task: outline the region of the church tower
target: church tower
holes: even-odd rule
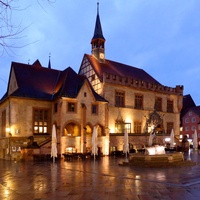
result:
[[[92,55],[97,59],[98,59],[99,62],[105,62],[105,47],[104,49],[105,43],[105,38],[104,38],[101,26],[100,18],[99,13],[99,1],[97,4],[97,13],[96,22],[95,26],[94,35],[91,41],[92,49]]]

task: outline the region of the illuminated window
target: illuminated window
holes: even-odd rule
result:
[[[125,105],[125,95],[124,91],[116,91],[115,94],[115,106],[118,107],[124,107]]]
[[[135,97],[135,109],[143,109],[143,95],[139,94],[136,94]]]
[[[142,132],[142,128],[140,127],[142,127],[142,123],[140,122],[134,122],[134,133],[141,133]]]
[[[76,153],[77,152],[76,148],[72,147],[67,147],[65,151],[67,152],[65,153]]]
[[[49,114],[49,110],[45,109],[34,109],[33,112],[33,120],[34,118],[33,128],[34,134],[45,134],[49,133],[49,129],[50,123],[49,124],[50,119]]]
[[[127,123],[119,122],[117,123],[115,123],[115,133],[122,133],[120,134],[124,133],[125,129],[127,129],[127,132],[130,133],[131,131],[131,123]]]
[[[167,112],[168,112],[172,113],[173,111],[173,101],[169,100],[167,100]]]

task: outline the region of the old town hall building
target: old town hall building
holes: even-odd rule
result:
[[[180,112],[182,107],[183,91],[183,86],[170,87],[164,86],[143,70],[138,68],[107,59],[105,52],[105,40],[100,22],[99,9],[97,12],[94,34],[91,40],[91,45],[92,55],[84,54],[78,74],[73,69],[69,67],[62,71],[42,66],[38,60],[31,65],[27,64],[12,62],[11,67],[9,81],[6,94],[2,98],[0,102],[0,158],[9,159],[31,159],[34,154],[50,154],[51,144],[52,124],[56,125],[57,142],[58,154],[61,155],[66,152],[90,153],[92,148],[91,140],[94,126],[98,126],[98,131],[97,144],[103,155],[109,155],[112,151],[123,150],[123,139],[124,131],[127,130],[129,135],[129,149],[136,149],[148,145],[148,138],[151,131],[154,130],[157,136],[154,142],[156,143],[163,144],[173,128],[177,139],[179,135],[180,121]]]

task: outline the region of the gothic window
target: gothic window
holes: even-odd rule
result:
[[[173,101],[169,100],[167,100],[167,112],[173,113]]]
[[[50,113],[48,109],[35,109],[37,108],[33,109],[33,128],[34,134],[45,134],[49,133],[50,125],[50,118],[49,113]]]
[[[115,123],[115,133],[122,133],[120,134],[124,133],[125,129],[127,129],[127,132],[130,133],[131,133],[131,123],[130,123],[119,122]]]
[[[142,132],[142,128],[140,127],[142,127],[142,123],[140,122],[134,122],[134,133],[141,133]]]
[[[135,109],[143,109],[143,95],[139,94],[136,94],[135,97]]]
[[[124,107],[125,105],[125,92],[123,91],[116,91],[115,94],[115,106],[118,107]]]
[[[162,98],[158,97],[156,97],[155,102],[155,107],[156,111],[162,111]]]

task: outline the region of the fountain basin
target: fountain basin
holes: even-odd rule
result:
[[[184,157],[182,152],[173,152],[175,153],[163,154],[149,155],[137,153],[129,155],[129,159],[128,162],[123,162],[122,166],[123,165],[126,165],[142,167],[160,167],[179,166],[192,166],[196,164],[197,163],[188,160],[184,160]]]

